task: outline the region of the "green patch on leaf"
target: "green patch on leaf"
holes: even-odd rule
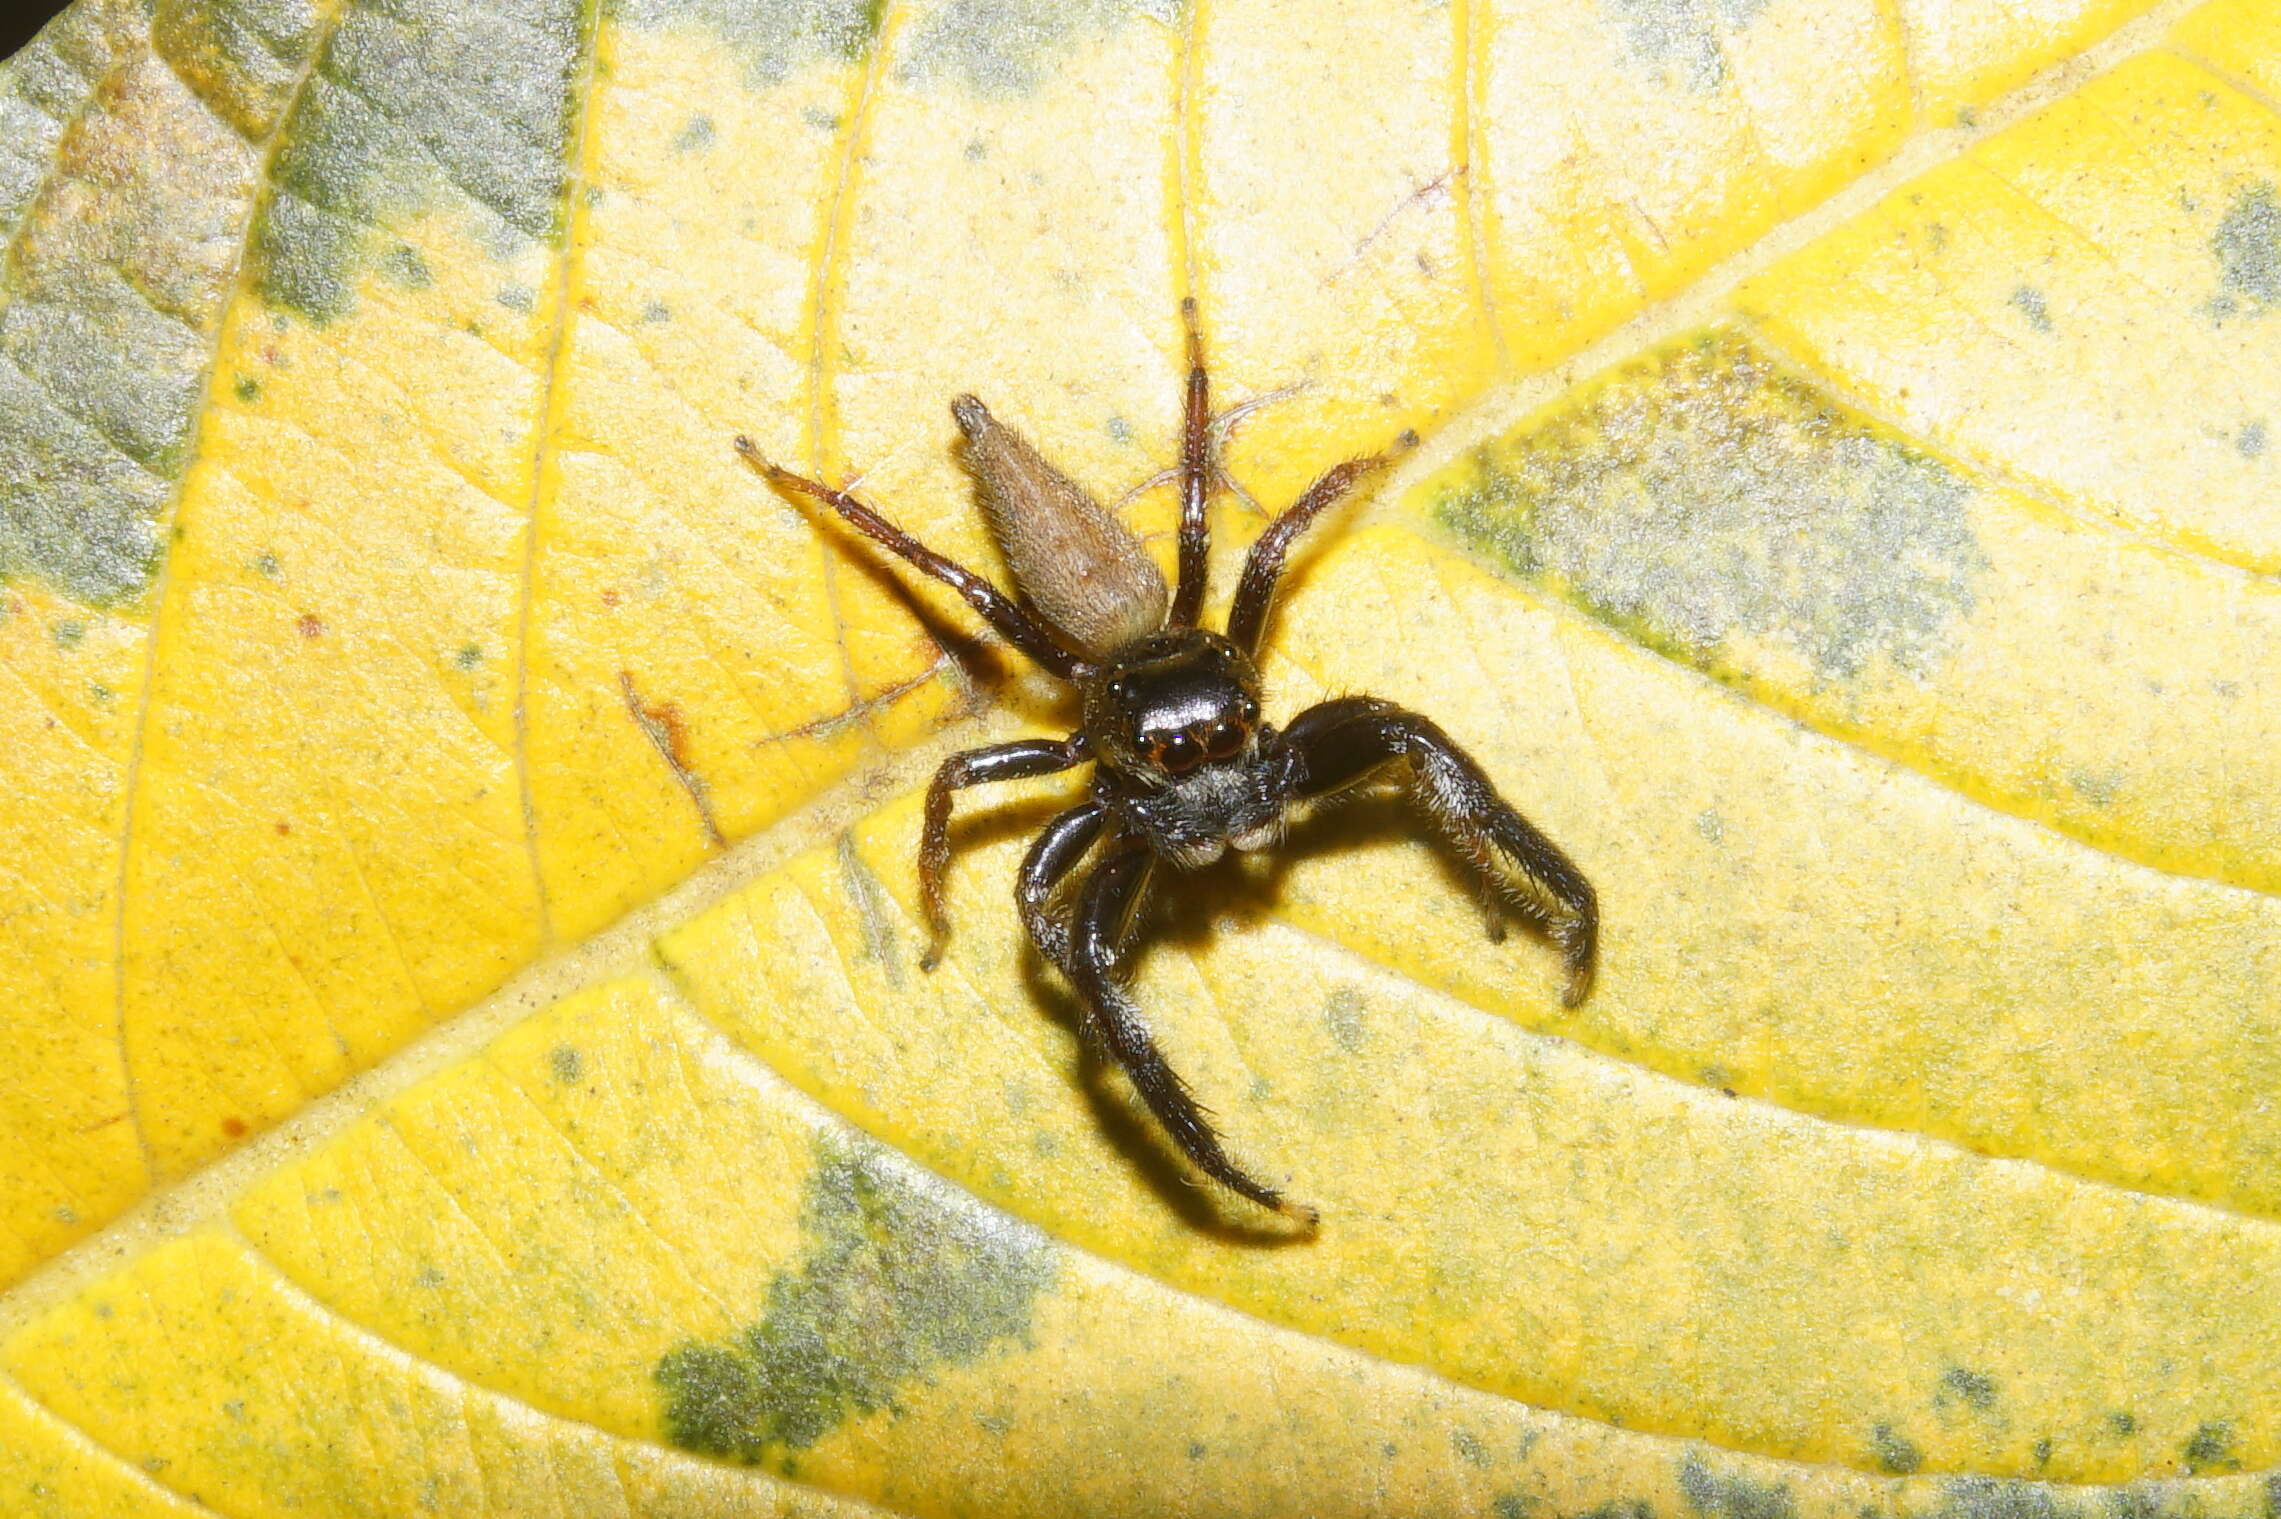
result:
[[[2040,334],[2051,334],[2056,328],[2049,311],[2046,299],[2040,289],[2026,284],[2020,284],[2009,297],[2009,304],[2022,313],[2030,328]]]
[[[1726,79],[1730,68],[1719,36],[1746,28],[1770,4],[1767,0],[1601,0],[1602,15],[1621,28],[1626,48],[1635,61],[1698,94],[1714,90]]]
[[[2220,295],[2211,307],[2220,317],[2232,314],[2246,304],[2256,311],[2281,300],[2281,203],[2271,182],[2259,182],[2238,194],[2213,235],[2211,246],[2219,264]]]
[[[576,0],[501,0],[476,6],[461,0],[348,0],[282,133],[273,172],[274,191],[255,234],[258,290],[269,305],[325,322],[347,313],[358,271],[395,253],[400,244],[384,230],[449,201],[474,216],[473,239],[505,251],[530,241],[557,241],[563,226],[569,147],[578,104],[573,88],[590,41],[586,8]]]
[[[155,7],[152,23],[152,46],[199,99],[250,141],[265,138],[273,129],[317,40],[321,10],[309,0],[165,0]]]
[[[1181,22],[1185,0],[950,0],[915,26],[902,76],[929,83],[948,78],[981,95],[1017,95],[1032,93],[1060,61],[1088,39],[1112,35],[1137,18],[1172,26]]]
[[[897,1392],[941,1367],[970,1365],[1004,1342],[1026,1342],[1034,1300],[1056,1282],[1053,1247],[1032,1228],[945,1192],[867,1141],[826,1133],[817,1142],[816,1168],[804,1188],[803,1227],[809,1245],[803,1263],[769,1283],[764,1317],[725,1345],[690,1341],[664,1356],[654,1372],[664,1398],[663,1423],[672,1444],[695,1453],[757,1463],[808,1448],[847,1419],[893,1407]]]
[[[886,0],[611,0],[611,19],[647,30],[693,26],[734,47],[745,60],[747,85],[757,89],[779,84],[800,66],[812,62],[855,64],[869,57],[879,32]]]
[[[1786,1484],[1756,1479],[1740,1473],[1722,1472],[1691,1453],[1679,1464],[1678,1479],[1680,1490],[1691,1510],[1704,1519],[1798,1519],[1794,1497]]]
[[[1992,1376],[1960,1367],[1951,1367],[1942,1374],[1936,1402],[1960,1401],[1970,1408],[1984,1411],[1993,1408],[1997,1397],[1997,1386]]]
[[[2183,1446],[2182,1456],[2189,1472],[2197,1476],[2209,1472],[2238,1470],[2241,1464],[2234,1451],[2234,1432],[2231,1423],[2226,1421],[2211,1421],[2200,1425]]]
[[[1942,659],[1951,627],[1973,611],[1975,578],[1987,567],[1971,522],[1972,485],[1942,462],[1893,437],[1774,364],[1737,334],[1716,331],[1620,366],[1513,434],[1487,445],[1440,483],[1433,511],[1454,535],[1516,576],[1567,598],[1649,648],[1722,675],[1721,646],[1738,637],[1787,643],[1806,659],[1822,682],[1852,682],[1880,667],[1923,676]]]
[[[1889,1425],[1879,1423],[1871,1431],[1871,1451],[1880,1470],[1895,1475],[1909,1475],[1922,1466],[1923,1457],[1921,1448]]]

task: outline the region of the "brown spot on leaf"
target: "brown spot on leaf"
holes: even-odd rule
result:
[[[620,683],[627,709],[637,726],[667,764],[677,782],[690,797],[711,845],[725,848],[725,840],[714,815],[706,783],[693,769],[688,758],[686,725],[677,702],[649,702],[638,692],[631,671],[620,671]]]

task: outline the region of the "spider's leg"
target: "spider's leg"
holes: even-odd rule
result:
[[[1225,1153],[1217,1135],[1185,1083],[1165,1061],[1141,1015],[1118,981],[1119,941],[1153,858],[1144,848],[1137,846],[1109,855],[1085,884],[1076,912],[1070,962],[1073,982],[1084,1004],[1091,1034],[1120,1066],[1171,1139],[1201,1172],[1243,1197],[1312,1225],[1315,1210],[1291,1201],[1239,1168]]]
[[[938,965],[949,928],[944,906],[943,878],[950,854],[948,827],[953,792],[973,785],[1043,776],[1070,768],[1087,758],[1087,746],[1081,734],[1068,740],[1026,739],[955,753],[938,767],[926,795],[918,864],[923,903],[931,940],[921,960],[922,969],[931,971]]]
[[[1208,575],[1209,539],[1208,507],[1210,487],[1214,473],[1210,456],[1209,381],[1203,355],[1197,304],[1193,296],[1181,302],[1188,362],[1181,462],[1179,477],[1181,504],[1177,561],[1177,585],[1168,623],[1174,627],[1194,627],[1202,609]]]
[[[1248,654],[1256,654],[1290,544],[1325,510],[1342,499],[1362,477],[1384,467],[1417,442],[1415,433],[1404,432],[1394,449],[1333,465],[1271,523],[1250,548],[1232,605],[1227,630],[1229,640]]]
[[[925,573],[954,589],[994,629],[1039,665],[1063,679],[1077,680],[1091,668],[1063,645],[1027,611],[981,575],[937,553],[850,494],[790,470],[765,458],[749,438],[739,435],[734,441],[738,452],[773,485],[828,505],[852,526]]]
[[[1071,977],[1068,930],[1052,911],[1056,890],[1101,836],[1108,814],[1099,804],[1088,803],[1058,814],[1033,842],[1019,870],[1016,895],[1021,918],[1034,944],[1049,963]]]
[[[1568,974],[1563,1003],[1575,1007],[1589,990],[1596,960],[1598,908],[1595,890],[1562,850],[1503,800],[1477,763],[1437,725],[1422,716],[1372,697],[1348,697],[1325,702],[1301,713],[1284,731],[1300,762],[1295,797],[1318,797],[1341,791],[1398,762],[1407,762],[1406,785],[1487,879],[1511,892],[1513,883],[1503,866],[1518,872],[1529,891],[1512,898],[1521,910],[1543,922],[1563,955]]]

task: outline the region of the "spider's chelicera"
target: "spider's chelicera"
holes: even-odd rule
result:
[[[1594,970],[1598,913],[1593,887],[1560,849],[1502,799],[1476,762],[1431,720],[1371,696],[1342,696],[1306,709],[1280,729],[1264,720],[1256,653],[1292,540],[1391,453],[1336,464],[1263,531],[1246,558],[1224,634],[1198,626],[1207,580],[1207,505],[1213,479],[1208,382],[1190,301],[1177,580],[1173,590],[1126,526],[969,395],[952,403],[986,517],[1022,596],[1017,603],[982,576],[937,554],[849,494],[771,463],[743,436],[736,448],[776,486],[831,506],[846,522],[958,593],[1015,648],[1079,689],[1083,722],[1067,739],[1022,739],[956,754],[941,765],[927,793],[918,866],[932,941],[923,964],[932,970],[948,932],[942,897],[952,793],[982,783],[1041,776],[1094,762],[1091,799],[1054,817],[1028,851],[1017,880],[1018,909],[1032,941],[1078,992],[1087,1039],[1123,1070],[1168,1135],[1200,1172],[1245,1198],[1311,1224],[1315,1214],[1234,1164],[1184,1082],[1167,1064],[1125,986],[1140,903],[1160,865],[1183,871],[1279,842],[1292,808],[1381,779],[1400,782],[1479,873],[1492,938],[1502,937],[1501,907],[1537,922],[1565,956],[1567,1005],[1582,1000]]]

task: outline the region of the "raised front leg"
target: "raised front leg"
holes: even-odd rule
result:
[[[1350,697],[1322,703],[1301,713],[1284,732],[1300,764],[1295,796],[1319,797],[1345,790],[1398,763],[1407,765],[1406,786],[1481,873],[1518,909],[1543,924],[1562,952],[1568,975],[1563,1004],[1577,1006],[1589,990],[1596,959],[1598,912],[1595,890],[1560,848],[1503,800],[1478,764],[1437,725],[1422,716],[1376,698]]]
[[[1177,561],[1177,581],[1169,621],[1173,627],[1195,627],[1201,612],[1208,578],[1209,536],[1208,510],[1211,478],[1209,384],[1203,353],[1197,302],[1192,296],[1181,301],[1188,364],[1179,488],[1181,501]]]
[[[1138,1009],[1120,984],[1127,923],[1153,858],[1143,847],[1135,846],[1109,856],[1087,881],[1075,914],[1070,960],[1071,979],[1086,1009],[1088,1032],[1125,1072],[1166,1133],[1200,1171],[1245,1198],[1288,1215],[1311,1227],[1316,1219],[1315,1209],[1286,1199],[1277,1190],[1251,1177],[1230,1159],[1184,1081],[1167,1065]]]
[[[1248,552],[1231,608],[1227,631],[1229,640],[1248,654],[1256,654],[1290,545],[1326,509],[1344,498],[1363,477],[1387,465],[1418,442],[1415,432],[1404,431],[1393,450],[1342,462],[1331,467],[1264,530]]]
[[[915,567],[953,589],[992,627],[1041,667],[1065,679],[1079,679],[1092,668],[1060,642],[1026,610],[981,575],[931,549],[850,494],[776,464],[762,455],[750,438],[740,435],[733,441],[738,453],[773,485],[828,505],[851,525]]]
[[[949,929],[944,903],[943,877],[950,855],[948,832],[952,792],[978,784],[1043,776],[1073,767],[1088,756],[1081,736],[1065,741],[1035,739],[1015,741],[954,754],[938,768],[927,793],[918,862],[923,904],[931,939],[921,961],[922,969],[930,971],[938,966]]]

